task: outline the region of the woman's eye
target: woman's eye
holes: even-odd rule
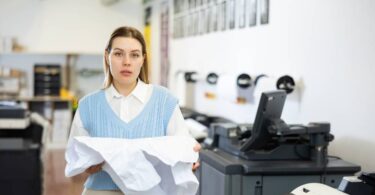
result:
[[[122,56],[122,53],[114,53],[114,55],[118,57]]]
[[[139,57],[139,54],[132,54],[132,57],[137,58]]]

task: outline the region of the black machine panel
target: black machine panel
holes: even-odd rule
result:
[[[258,108],[255,120],[253,125],[252,136],[244,143],[240,149],[242,151],[247,151],[251,149],[263,149],[267,142],[271,137],[269,132],[267,128],[270,126],[270,121],[280,120],[280,119],[286,98],[286,92],[282,90],[276,91],[266,92],[262,94]]]

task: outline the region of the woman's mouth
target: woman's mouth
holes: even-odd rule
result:
[[[121,75],[126,76],[131,76],[132,72],[128,70],[122,70],[120,73]]]

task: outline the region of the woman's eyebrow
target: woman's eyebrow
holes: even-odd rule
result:
[[[117,50],[124,51],[123,49],[119,48],[113,48],[113,50]]]
[[[131,50],[130,52],[141,52],[141,50],[137,49],[133,49],[135,50]],[[113,50],[119,50],[123,52],[124,52],[124,50],[120,48],[113,48]]]

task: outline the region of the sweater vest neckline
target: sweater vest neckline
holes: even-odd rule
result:
[[[112,118],[116,120],[120,123],[124,124],[126,126],[132,125],[132,124],[137,122],[147,111],[154,103],[155,95],[156,95],[155,91],[156,91],[154,86],[152,89],[152,93],[149,99],[146,103],[141,111],[134,117],[130,121],[126,122],[121,119],[120,116],[115,113],[109,104],[105,96],[105,93],[103,89],[101,92],[101,93],[100,97],[104,103],[104,107],[105,107],[107,113],[109,113],[112,117]]]

